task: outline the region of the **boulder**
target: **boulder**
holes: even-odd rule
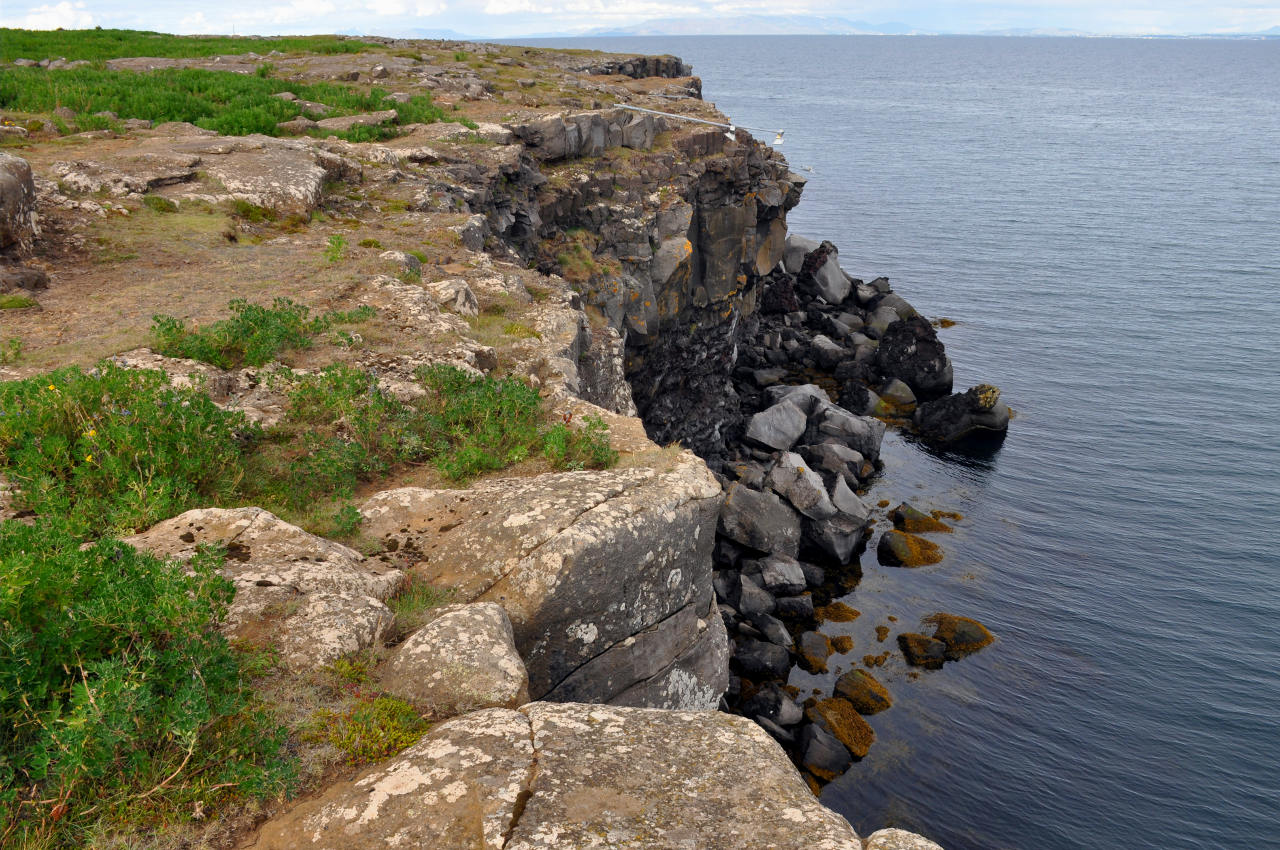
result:
[[[800,455],[790,452],[782,452],[767,476],[767,482],[770,488],[785,498],[801,513],[809,518],[821,520],[835,515],[838,511],[832,503],[821,478],[804,460]]]
[[[878,393],[881,403],[879,412],[883,415],[891,415],[901,413],[910,413],[916,407],[917,401],[915,394],[907,384],[898,378],[892,378],[880,388]]]
[[[952,533],[952,528],[930,515],[920,511],[904,501],[891,511],[891,517],[894,527],[899,530],[912,534],[929,533]]]
[[[984,384],[971,388],[963,393],[958,393],[920,405],[914,414],[913,423],[920,434],[926,439],[935,443],[952,444],[964,442],[1002,439],[1008,428],[1010,417],[1010,410],[1000,399],[1000,391],[994,386]]]
[[[806,592],[801,595],[779,598],[775,610],[777,616],[794,620],[809,620],[814,618],[814,606],[811,594]]]
[[[476,603],[467,605],[450,605],[437,611],[431,622],[416,631],[395,649],[379,671],[380,688],[437,716],[449,716],[479,709],[496,707],[515,708],[528,702],[528,674],[515,646],[510,621],[501,607],[492,603]]]
[[[919,666],[928,669],[940,669],[946,660],[946,646],[942,641],[917,633],[901,633],[897,638],[901,650],[907,663],[913,666]]]
[[[855,669],[844,674],[837,679],[834,689],[835,695],[847,700],[860,715],[872,715],[888,709],[893,704],[887,689],[869,673],[863,670]]]
[[[994,637],[982,623],[971,618],[938,612],[927,618],[926,622],[935,625],[934,639],[941,641],[946,647],[946,659],[950,661],[958,660],[989,645],[994,641]]]
[[[479,312],[479,305],[476,297],[466,281],[460,278],[452,278],[439,281],[423,283],[423,288],[433,299],[442,310],[449,310],[462,316],[476,316]]]
[[[810,673],[819,674],[827,672],[827,660],[833,652],[831,642],[827,636],[815,631],[806,631],[800,635],[796,646],[796,650],[801,666]]]
[[[0,250],[15,245],[22,251],[29,250],[35,238],[39,236],[36,208],[36,195],[31,168],[25,159],[0,150]]]
[[[799,275],[799,280],[830,305],[838,305],[848,296],[852,288],[851,280],[838,265],[838,249],[830,242],[824,240],[819,247],[805,256]]]
[[[319,126],[317,122],[304,116],[300,115],[290,120],[276,123],[277,129],[287,134],[294,135],[304,135],[315,129]]]
[[[829,782],[839,777],[852,766],[853,760],[849,750],[834,735],[821,725],[810,723],[802,728],[799,738],[799,764],[819,779]]]
[[[778,451],[787,451],[806,430],[807,419],[803,411],[788,401],[783,401],[751,416],[745,435],[747,441],[766,448]]]
[[[831,501],[839,512],[861,523],[870,521],[871,509],[846,483],[846,478],[842,476],[835,479],[831,489]]]
[[[775,405],[784,401],[791,403],[802,411],[806,417],[813,415],[818,408],[830,404],[831,400],[825,390],[815,384],[804,384],[802,385],[782,385],[769,387],[765,392],[765,397],[769,405]]]
[[[836,443],[818,443],[820,444],[800,446],[797,450],[810,464],[828,475],[841,477],[851,489],[859,484],[859,475],[865,461],[861,453],[847,446]]]
[[[874,739],[874,732],[867,722],[857,713],[848,701],[838,697],[833,697],[818,701],[806,710],[805,715],[810,722],[830,733],[857,758],[865,757]]]
[[[0,293],[5,293],[15,289],[21,289],[29,291],[39,291],[47,288],[49,281],[49,276],[44,270],[32,267],[18,265],[10,266],[0,266]]]
[[[316,122],[319,129],[334,132],[345,132],[357,127],[373,127],[395,122],[399,116],[394,109],[369,113],[327,118]]]
[[[786,272],[793,275],[799,274],[804,264],[805,257],[820,247],[821,243],[790,232],[786,238],[785,242],[783,264]]]
[[[857,416],[842,408],[834,405],[827,405],[813,415],[816,422],[814,438],[805,442],[816,443],[831,438],[857,451],[866,459],[874,463],[879,457],[880,446],[886,427],[884,423],[866,416]]]
[[[749,638],[739,638],[735,643],[732,653],[732,659],[735,667],[745,676],[751,678],[772,678],[786,680],[791,664],[791,654],[786,648],[770,642],[760,641]]]
[[[755,550],[793,557],[797,556],[801,535],[801,516],[776,495],[753,490],[736,482],[728,488],[719,517],[719,531],[728,538]]]
[[[834,370],[842,361],[850,356],[850,352],[824,335],[818,334],[813,337],[810,343],[810,353],[819,368],[829,372]]]
[[[887,326],[882,335],[874,359],[876,370],[886,378],[899,378],[921,399],[935,399],[952,391],[953,373],[951,364],[933,326],[924,317],[914,316],[910,318],[896,320]],[[876,314],[885,309],[888,305],[877,308]]]
[[[942,550],[934,543],[918,536],[897,530],[884,532],[877,546],[877,556],[880,563],[885,566],[916,567],[938,563],[943,559]]]
[[[312,146],[310,140],[246,138],[231,140],[216,138],[185,142],[183,150],[200,157],[200,163],[209,176],[219,181],[231,197],[243,200],[286,214],[308,214],[320,204],[327,183],[338,180],[358,179],[361,169],[358,163]]]
[[[844,513],[837,513],[830,517],[818,520],[805,519],[802,529],[802,538],[808,549],[820,552],[837,564],[844,565],[851,562],[872,531],[865,521]]]
[[[487,601],[502,605],[511,619],[515,643],[528,669],[530,694],[538,699],[562,685],[580,700],[604,702],[643,692],[665,694],[663,707],[714,708],[726,684],[726,643],[711,584],[711,555],[721,498],[719,485],[701,461],[683,452],[670,467],[557,473],[528,478],[490,480],[462,490],[397,489],[377,494],[361,507],[364,533],[382,543],[388,559],[408,561],[419,578],[441,588],[453,588],[458,602]]]
[[[775,597],[761,587],[753,578],[745,575],[739,577],[738,591],[735,600],[736,609],[745,617],[750,619],[760,615],[772,614],[776,607]]]
[[[920,835],[896,828],[886,828],[873,833],[864,841],[864,850],[944,850],[940,845]]]
[[[782,726],[792,726],[800,723],[803,718],[803,711],[778,683],[770,682],[760,687],[752,696],[741,703],[740,713],[746,716],[768,719]]]
[[[790,650],[794,647],[795,643],[785,625],[773,615],[762,614],[751,618],[750,622],[769,642]]]
[[[806,589],[806,581],[804,572],[799,562],[788,556],[775,554],[760,560],[760,576],[764,586],[771,594],[788,596],[798,594]]]
[[[346,546],[311,535],[260,508],[195,509],[123,540],[139,549],[182,560],[190,558],[201,544],[222,544],[228,553],[221,573],[235,585],[236,592],[221,630],[230,637],[273,644],[287,668],[298,672],[318,669],[345,655],[375,646],[394,618],[384,602],[403,584],[403,572],[366,558]]]

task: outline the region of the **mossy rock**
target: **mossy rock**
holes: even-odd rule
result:
[[[943,665],[947,658],[947,645],[941,641],[925,635],[916,633],[901,633],[897,638],[899,645],[908,664],[929,669],[940,669]]]
[[[835,694],[847,700],[860,715],[872,715],[887,709],[892,706],[892,699],[887,689],[870,674],[862,670],[853,670],[839,677],[835,685]]]
[[[891,516],[895,529],[913,534],[930,533],[951,533],[954,529],[932,516],[922,512],[905,502],[893,509]]]
[[[883,534],[877,547],[877,556],[880,563],[887,566],[916,567],[938,563],[943,559],[943,552],[937,545],[916,535],[897,530],[891,530]]]
[[[810,673],[819,674],[827,672],[827,660],[832,653],[833,648],[830,639],[821,633],[813,631],[807,631],[800,635],[796,643],[796,650],[799,660],[800,666]]]
[[[833,697],[818,701],[806,710],[806,718],[830,733],[846,747],[855,758],[862,758],[866,756],[874,739],[874,731],[870,726],[858,713],[848,700],[838,697]]]
[[[845,654],[851,652],[854,648],[854,642],[851,636],[841,635],[830,638],[833,651],[838,653]]]
[[[954,661],[973,653],[991,644],[994,640],[992,633],[979,621],[966,617],[938,612],[927,618],[926,622],[935,625],[934,638],[946,645],[946,659]]]

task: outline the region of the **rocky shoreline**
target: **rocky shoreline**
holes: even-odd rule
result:
[[[863,717],[889,708],[892,697],[868,670],[845,670],[828,696],[804,698],[786,683],[792,669],[829,670],[851,648],[822,628],[859,615],[839,598],[854,589],[877,510],[859,495],[875,479],[885,427],[903,427],[944,445],[1002,437],[1010,415],[993,386],[952,393],[951,365],[933,327],[882,278],[863,283],[842,271],[835,246],[787,233],[786,218],[805,186],[778,153],[747,136],[619,108],[632,103],[719,121],[688,67],[673,57],[586,57],[474,44],[435,45],[433,61],[421,42],[385,42],[388,53],[278,62],[287,72],[432,90],[478,110],[475,130],[442,124],[414,126],[387,143],[219,136],[189,125],[129,126],[123,136],[83,134],[72,160],[53,145],[33,148],[31,161],[0,153],[3,284],[44,300],[59,322],[75,318],[57,299],[73,277],[41,253],[57,236],[67,257],[84,248],[75,231],[104,216],[131,216],[153,195],[176,207],[244,202],[305,219],[323,208],[352,228],[403,216],[378,236],[412,230],[447,246],[425,260],[372,238],[364,266],[333,284],[332,298],[377,309],[388,343],[347,354],[389,396],[414,398],[418,366],[442,362],[476,375],[507,373],[531,382],[567,424],[600,415],[625,462],[616,469],[486,478],[464,489],[390,483],[359,502],[360,551],[305,531],[257,507],[195,509],[127,538],[134,547],[183,562],[204,542],[227,547],[225,575],[237,589],[222,632],[276,651],[282,680],[302,682],[355,655],[371,658],[375,686],[442,723],[401,754],[255,817],[235,846],[308,846],[663,847],[936,848],[901,830],[881,830],[863,841],[814,794],[865,754],[874,736]],[[221,370],[200,362],[109,348],[117,367],[162,370],[174,385],[205,387],[216,403],[266,425],[279,420],[288,402],[264,369]],[[928,669],[990,643],[981,623],[939,613],[934,635],[898,634],[906,658]],[[902,504],[880,546],[882,563],[926,563],[939,520]],[[291,265],[324,243],[321,235],[273,235],[244,222],[221,235],[220,249],[274,251]],[[450,592],[452,602],[409,630],[387,605],[412,581]],[[486,314],[520,330],[512,339],[478,338]],[[0,380],[35,375],[35,370],[0,367]],[[173,60],[182,67],[214,67],[218,60]],[[38,305],[21,319],[41,334]]]

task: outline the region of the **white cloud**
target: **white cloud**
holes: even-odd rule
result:
[[[409,0],[373,0],[363,4],[363,9],[380,16],[397,16],[410,15],[420,17],[439,14],[445,10],[448,5],[442,0],[417,0],[413,2]]]
[[[56,4],[38,6],[31,9],[22,17],[0,19],[0,26],[18,28],[41,30],[51,30],[60,28],[71,29],[82,29],[94,27],[95,23],[94,15],[87,10],[85,2],[61,2]]]

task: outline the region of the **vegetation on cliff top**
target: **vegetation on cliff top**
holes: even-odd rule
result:
[[[212,36],[184,36],[145,31],[110,29],[44,31],[40,30],[0,29],[0,61],[9,62],[21,58],[40,60],[48,58],[65,58],[69,60],[105,60],[128,57],[194,58],[226,54],[265,53],[271,51],[325,54],[356,53],[381,48],[380,44],[328,35],[272,38]]]

